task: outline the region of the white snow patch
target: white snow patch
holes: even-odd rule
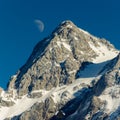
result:
[[[76,73],[76,70],[73,70],[69,72],[69,74]]]
[[[79,39],[75,36],[74,39],[77,40]]]
[[[10,118],[8,117],[14,117],[12,116],[18,115],[25,111],[26,110],[35,103],[35,101],[26,97],[25,95],[22,99],[18,99],[16,102],[16,104],[10,107],[4,107],[0,108],[0,119],[2,120],[6,118],[6,117]]]
[[[62,44],[67,50],[69,50],[71,53],[71,48],[69,44],[65,43],[65,40],[62,39],[61,41],[57,41],[57,44],[60,48]]]
[[[39,90],[41,91],[33,91],[36,92],[42,92],[43,95],[45,95],[39,98],[31,99],[33,98],[28,98],[27,95],[24,96],[20,99],[18,99],[16,100],[14,105],[10,107],[1,107],[0,110],[0,120],[2,120],[6,118],[10,118],[9,117],[11,118],[20,114],[27,110],[34,104],[37,102],[39,102],[43,101],[50,96],[51,96],[51,94],[54,90],[53,88],[51,91],[47,91],[41,90],[43,91]]]
[[[59,64],[55,62],[55,66],[60,67],[60,64]]]
[[[68,28],[72,28],[72,25],[68,24],[67,26]]]
[[[97,63],[104,62],[110,60],[114,58],[118,55],[119,52],[116,50],[115,52],[115,50],[111,48],[111,50],[108,49],[107,46],[106,46],[103,44],[99,43],[99,46],[101,47],[96,47],[91,43],[89,42],[90,47],[97,53],[98,57],[92,61],[95,63]]]
[[[107,112],[109,110],[110,113],[110,109],[111,110],[113,106],[113,102],[111,96],[109,95],[102,95],[98,97],[100,98],[100,99],[107,102],[107,107],[106,105]]]
[[[119,85],[115,85],[115,86],[107,88],[104,92],[105,93],[99,96],[99,97],[101,100],[105,100],[107,104],[106,106],[106,110],[110,112],[108,113],[113,112],[119,107],[120,103],[120,93],[119,95],[120,91]]]
[[[70,51],[71,51],[71,49],[70,45],[66,44],[68,43],[63,42],[61,43],[65,46],[64,47]]]
[[[18,76],[16,75],[11,76],[12,79],[14,79]]]
[[[5,91],[2,91],[0,97],[4,97],[5,93]]]
[[[90,36],[92,35],[88,32],[80,28],[78,28],[79,30],[85,34],[89,35]]]
[[[57,45],[61,48],[61,42],[59,41],[57,41]]]

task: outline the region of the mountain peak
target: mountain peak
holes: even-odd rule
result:
[[[86,102],[92,98],[91,96],[94,96],[92,90],[96,82],[99,81],[100,77],[108,71],[110,67],[107,66],[113,63],[113,66],[117,65],[118,68],[120,65],[117,61],[120,55],[116,57],[118,55],[118,51],[108,42],[106,40],[95,37],[87,32],[79,28],[70,21],[68,20],[63,22],[53,31],[51,36],[44,39],[39,42],[34,48],[32,53],[27,61],[24,66],[21,67],[17,74],[12,77],[9,83],[8,91],[6,92],[0,90],[2,99],[0,102],[2,103],[2,107],[0,107],[0,114],[3,115],[0,119],[11,118],[15,116],[15,119],[23,119],[28,120],[29,115],[32,119],[34,115],[36,120],[39,119],[46,119],[46,118],[50,120],[51,116],[55,120],[53,116],[56,115],[57,119],[59,119],[59,114],[63,114],[67,118],[71,114],[76,111],[80,112],[76,110],[78,108],[86,110],[84,113],[87,111],[86,104],[89,106]],[[93,105],[96,101],[100,102],[96,96],[92,101]],[[4,110],[6,106],[11,107],[6,110],[8,114],[4,114]],[[18,103],[24,108],[15,110],[20,107]],[[84,119],[81,112],[82,120]],[[33,113],[39,113],[37,114],[33,115]],[[89,102],[91,106],[91,101]],[[81,106],[82,102],[84,104]],[[96,112],[94,110],[94,115]],[[12,108],[12,110],[9,109]]]
[[[85,33],[85,32],[80,29],[70,21],[66,21],[62,22],[53,33],[52,36],[39,42],[35,47],[30,57],[26,63],[20,70],[16,78],[12,79],[9,85],[9,88],[16,88],[20,96],[28,93],[34,90],[44,89],[49,90],[55,87],[67,84],[69,84],[75,81],[76,79],[77,72],[82,65],[82,62],[93,62],[94,58],[96,60],[99,55],[102,54],[102,60],[106,60],[109,58],[106,59],[106,54],[108,54],[108,51],[111,51],[110,54],[113,54],[112,50],[114,50],[114,48],[111,48],[102,42],[103,40],[97,38]],[[103,53],[105,52],[103,50],[107,51],[107,53]],[[112,57],[107,56],[111,59]],[[108,50],[109,47],[111,50]]]
[[[68,20],[61,22],[52,33],[52,35],[56,35],[54,36],[58,35],[63,34],[67,36],[69,35],[72,36],[72,35],[75,36],[79,34],[79,36],[84,37],[82,36],[88,37],[92,37],[90,38],[96,39],[96,37],[92,35],[88,32],[82,29],[83,28],[78,28],[72,21]]]
[[[54,35],[59,34],[63,31],[67,31],[66,32],[72,29],[77,29],[77,27],[72,21],[68,20],[61,22],[52,33],[52,34],[56,34]]]
[[[61,26],[65,26],[63,27],[68,26],[73,26],[74,24],[72,21],[68,20],[64,21],[59,25]]]

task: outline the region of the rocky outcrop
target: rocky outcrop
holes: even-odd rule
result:
[[[14,104],[14,102],[13,101],[9,101],[1,100],[3,98],[0,98],[0,106],[7,107],[13,106]]]
[[[44,101],[46,102],[39,102],[41,103],[38,102],[33,105],[30,109],[31,110],[26,111],[20,115],[12,118],[11,120],[16,120],[14,119],[21,120],[49,120],[56,112],[56,107],[54,101],[53,102],[52,98],[48,98]]]
[[[119,54],[117,57],[110,61],[112,62],[108,63],[112,66],[110,70],[109,68],[108,71],[100,78],[96,84],[92,87],[91,88],[92,93],[84,99],[83,98],[83,103],[79,103],[79,106],[74,113],[67,117],[65,120],[100,120],[118,120],[120,115],[120,102],[118,102],[120,98],[120,67],[119,60],[120,62]],[[114,66],[113,64],[114,62]]]

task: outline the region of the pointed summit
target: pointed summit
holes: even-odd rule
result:
[[[71,29],[77,29],[77,27],[72,21],[68,20],[64,21],[58,25],[56,29],[51,33],[56,35],[59,34],[63,31],[69,31]]]
[[[91,35],[91,36],[80,29],[70,21],[66,21],[62,22],[55,30],[50,37],[47,38],[39,42],[35,47],[30,57],[26,63],[19,71],[16,76],[18,76],[14,79],[12,79],[9,85],[9,89],[14,88],[18,90],[19,95],[23,95],[35,90],[43,89],[50,90],[54,87],[60,86],[62,85],[69,84],[75,81],[77,72],[82,64],[82,62],[87,61],[91,62],[99,56],[99,50],[103,51],[102,55],[103,53],[105,56],[104,49],[108,51],[114,50],[113,49],[115,48],[111,48],[105,45],[103,41]],[[108,48],[111,49],[111,50],[108,50]],[[107,57],[102,56],[104,57],[103,59]]]
[[[86,119],[96,119],[102,117],[102,119],[107,111],[108,116],[110,112],[108,112],[109,107],[112,103],[116,103],[116,101],[112,101],[114,96],[117,98],[117,104],[114,110],[118,108],[119,104],[120,94],[119,96],[120,91],[119,87],[120,79],[120,73],[119,69],[120,63],[120,53],[118,56],[118,50],[115,49],[107,40],[98,38],[79,28],[70,21],[67,20],[63,22],[54,30],[50,36],[40,41],[34,48],[32,53],[27,61],[11,79],[8,86],[8,91],[6,92],[2,90],[0,92],[0,120],[7,119],[14,120],[12,119],[20,120],[34,118],[36,120],[41,120],[45,119],[49,120],[62,119],[71,120],[71,117],[76,120],[81,120]],[[109,100],[108,96],[100,98],[94,95],[94,89],[100,93],[101,95],[111,95],[112,102],[107,101],[108,99]],[[98,91],[105,91],[108,86],[109,89],[110,87],[110,91],[105,94]],[[118,86],[118,91],[114,91],[116,88],[116,86],[112,89],[114,84]],[[58,115],[59,111],[63,111],[64,115]],[[107,109],[103,109],[107,106],[106,101],[111,104],[109,104]],[[107,87],[101,83],[108,83]],[[104,102],[102,99],[102,98],[107,98]],[[97,113],[98,111],[98,117],[96,117]],[[110,94],[114,92],[116,94]],[[94,86],[98,85],[98,87]],[[79,118],[77,119],[76,116]],[[88,114],[88,116],[85,115]]]
[[[71,21],[69,20],[65,20],[67,21],[63,21],[61,24],[61,26],[66,26],[71,25],[71,26],[75,24]]]
[[[63,28],[67,27],[68,28],[77,27],[72,21],[68,20],[64,21],[58,26],[65,27]]]

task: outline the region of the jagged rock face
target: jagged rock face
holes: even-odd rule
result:
[[[16,79],[11,80],[10,85],[9,83],[9,88],[13,87],[18,89],[18,91],[19,95],[23,95],[33,90],[45,89],[49,90],[54,87],[60,86],[64,84],[69,84],[75,81],[76,72],[79,68],[80,67],[82,62],[85,61],[93,61],[91,60],[97,56],[97,55],[91,47],[90,48],[89,42],[93,43],[95,46],[99,46],[95,39],[90,36],[85,34],[79,29],[71,22],[69,21],[65,21],[67,22],[62,23],[53,33],[50,37],[43,40],[38,43],[34,49],[32,54],[25,65],[21,68],[17,75]]]
[[[79,106],[74,113],[66,118],[65,120],[100,120],[119,120],[120,116],[120,101],[119,103],[120,97],[120,63],[120,53],[116,58],[112,60],[109,64],[112,66],[110,70],[103,75],[99,80],[91,89],[91,94],[86,97],[80,104],[79,102]],[[113,64],[114,62],[114,66]]]
[[[9,107],[14,105],[14,102],[10,101],[8,101],[0,100],[0,105],[2,106]]]
[[[47,120],[53,116],[56,110],[56,108],[52,106],[55,106],[54,102],[51,98],[47,98],[43,104],[43,102],[39,103],[34,103],[36,104],[32,107],[31,108],[30,110],[23,113],[22,115],[18,116],[19,120]],[[12,119],[14,119],[13,117]]]
[[[102,118],[101,119],[105,118],[103,119],[108,120],[116,120],[120,117],[119,114],[120,116],[119,108],[120,102],[118,102],[120,98],[120,70],[120,61],[119,54],[116,58],[115,60],[114,58],[114,64],[115,62],[113,69],[111,67],[111,70],[109,71],[104,75],[103,76],[98,82],[95,87],[94,92],[95,90],[95,96],[101,100],[104,104],[102,106],[101,104],[99,109],[94,116],[92,114],[92,118],[96,117],[96,119]],[[113,61],[112,62],[113,64]]]
[[[12,76],[10,81],[8,85],[8,91],[0,90],[0,115],[1,113],[0,119],[9,120],[110,120],[115,120],[119,119],[120,113],[119,107],[120,103],[119,101],[120,97],[119,92],[120,94],[119,84],[120,86],[120,55],[116,49],[106,40],[97,38],[83,30],[78,28],[70,21],[65,21],[58,26],[49,37],[39,42],[35,47],[31,55],[25,65],[18,71],[16,75]],[[2,112],[2,111],[6,110],[6,113]]]

